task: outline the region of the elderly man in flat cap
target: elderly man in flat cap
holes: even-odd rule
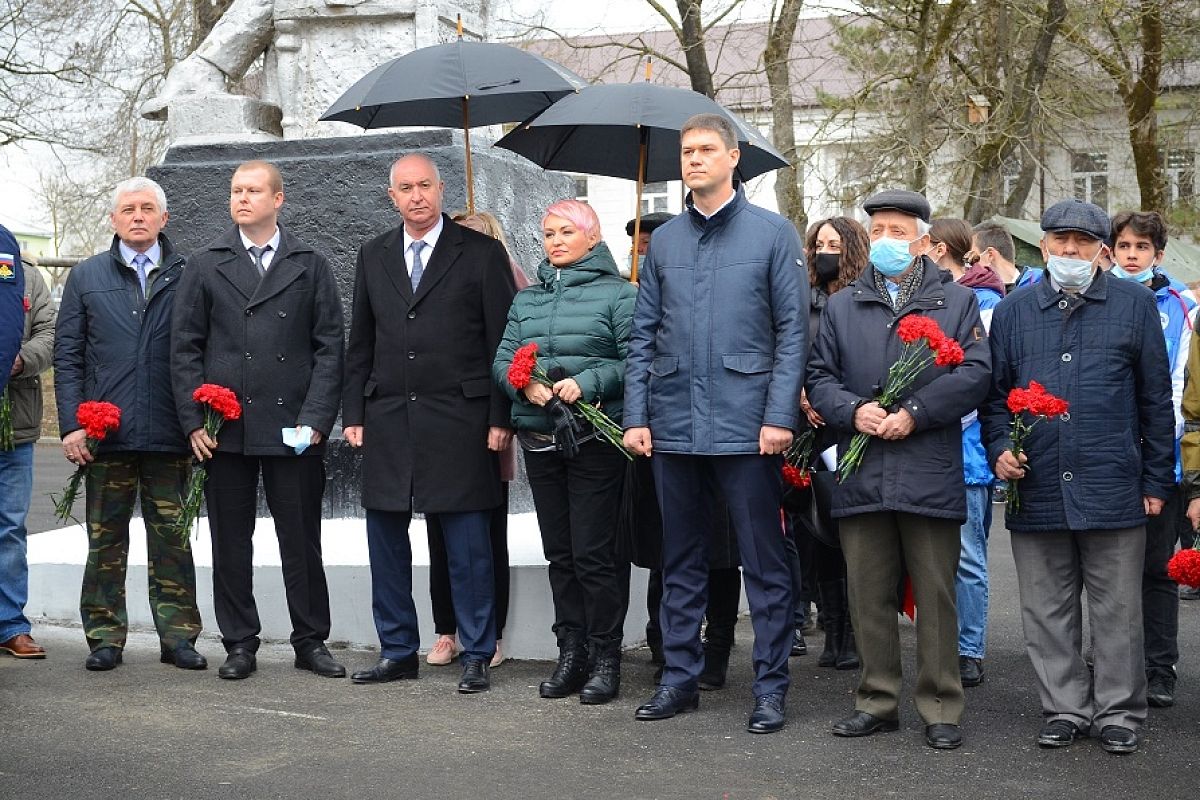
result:
[[[1038,679],[1044,721],[1036,740],[1041,747],[1067,747],[1080,735],[1099,734],[1102,748],[1111,753],[1132,753],[1139,745],[1138,731],[1147,714],[1141,597],[1146,518],[1160,513],[1174,486],[1174,420],[1167,355],[1153,292],[1135,282],[1114,279],[1100,268],[1110,231],[1108,215],[1096,205],[1068,199],[1046,209],[1041,221],[1047,278],[1011,294],[994,312],[990,343],[994,367],[992,386],[981,416],[984,439],[996,476],[1019,487],[1020,508],[1006,515],[1016,567],[1027,651]],[[1011,453],[1007,393],[1034,380],[1070,404],[1060,417],[1041,421],[1029,434],[1019,459]],[[1082,652],[1081,587],[1086,588],[1091,629],[1100,633],[1094,640],[1094,674],[1089,671]]]
[[[960,548],[960,528],[968,515],[962,484],[961,417],[975,409],[988,390],[990,359],[973,291],[954,282],[928,258],[930,206],[922,195],[907,191],[885,191],[868,198],[863,209],[869,214],[870,266],[851,285],[831,296],[822,317],[806,384],[809,401],[838,435],[838,451],[843,454],[858,432],[871,436],[861,467],[837,485],[832,501],[847,567],[849,604],[862,666],[854,713],[833,725],[833,735],[855,738],[898,729],[898,702],[902,684],[897,591],[904,565],[910,575],[917,609],[917,678],[914,690],[915,705],[925,724],[925,742],[935,749],[954,749],[962,744],[959,722],[965,705],[958,664],[955,580]],[[903,346],[895,332],[900,320],[911,315],[929,316],[963,347],[964,359],[958,366],[929,365],[918,375],[909,392],[893,406],[884,407],[876,400],[893,363],[899,359]]]

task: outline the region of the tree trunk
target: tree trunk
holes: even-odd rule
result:
[[[1160,91],[1160,77],[1163,55],[1163,20],[1160,0],[1141,0],[1140,36],[1142,69],[1129,94],[1124,98],[1130,133],[1130,140],[1141,197],[1141,209],[1165,214],[1167,203],[1166,190],[1158,143],[1158,124],[1155,104]]]
[[[705,44],[705,34],[703,24],[701,7],[703,0],[675,0],[680,16],[679,40],[685,54],[692,89],[711,98],[715,98],[715,88],[711,69],[709,65]]]
[[[781,214],[790,219],[803,236],[808,223],[803,201],[802,178],[796,146],[794,126],[794,107],[791,89],[789,56],[803,0],[784,0],[777,19],[773,19],[768,30],[768,37],[763,59],[771,98],[773,143],[788,161],[788,166],[775,172],[775,191],[777,206]]]

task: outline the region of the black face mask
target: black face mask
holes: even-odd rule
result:
[[[833,281],[838,277],[840,265],[840,253],[820,253],[815,256],[814,268],[817,278],[820,284],[827,284]]]

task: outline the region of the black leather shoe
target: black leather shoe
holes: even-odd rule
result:
[[[486,692],[490,689],[490,672],[488,662],[478,659],[472,659],[463,661],[463,672],[457,688],[458,692],[466,694]]]
[[[963,740],[959,726],[954,724],[944,723],[936,723],[925,726],[925,740],[927,745],[935,749],[955,749],[961,746]]]
[[[1101,728],[1100,739],[1102,748],[1109,753],[1120,754],[1127,754],[1137,751],[1139,744],[1139,738],[1136,732],[1126,727],[1115,725],[1111,725]]]
[[[794,628],[790,653],[791,657],[797,657],[806,655],[808,651],[807,645],[801,628]]]
[[[107,671],[113,669],[122,662],[122,650],[114,646],[103,646],[90,653],[85,660],[85,668],[90,671]]]
[[[414,653],[404,658],[397,660],[381,657],[375,666],[369,669],[354,672],[350,677],[351,682],[358,684],[384,683],[398,680],[418,678],[419,662],[418,656]]]
[[[1147,690],[1147,702],[1151,707],[1164,708],[1173,706],[1175,702],[1175,690],[1176,678],[1173,673],[1156,673],[1148,677]]]
[[[756,698],[755,708],[749,718],[746,730],[751,733],[761,734],[777,732],[784,727],[785,719],[785,699],[783,693],[770,693]]]
[[[844,737],[862,737],[871,735],[877,732],[890,732],[898,730],[899,726],[898,720],[881,719],[863,711],[857,711],[850,716],[839,721],[832,726],[833,735]]]
[[[238,647],[229,651],[225,662],[218,670],[218,676],[223,679],[244,679],[256,670],[256,657],[253,652],[244,648]]]
[[[1071,721],[1064,719],[1054,719],[1045,723],[1040,730],[1037,739],[1038,745],[1045,748],[1060,748],[1070,746],[1080,733],[1078,727]]]
[[[961,683],[963,687],[976,687],[980,685],[984,682],[984,672],[982,659],[966,656],[959,656],[959,666]]]
[[[671,718],[678,714],[698,709],[699,701],[699,692],[689,692],[679,688],[659,685],[650,700],[638,707],[635,713],[635,719],[641,721],[651,721]]]
[[[344,666],[333,658],[326,646],[320,645],[302,654],[297,653],[294,663],[295,668],[307,670],[323,677],[336,678],[346,677],[346,670]]]
[[[205,670],[208,665],[206,658],[195,650],[193,644],[189,641],[185,640],[179,642],[173,650],[161,649],[160,658],[161,663],[172,664],[181,669],[194,670]]]
[[[580,690],[588,679],[588,671],[587,667],[588,655],[586,642],[581,635],[573,633],[565,636],[560,646],[560,654],[554,671],[549,679],[540,683],[539,694],[542,698],[551,699],[564,698]]]

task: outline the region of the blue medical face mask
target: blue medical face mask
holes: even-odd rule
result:
[[[1145,282],[1150,280],[1153,273],[1154,265],[1138,273],[1130,273],[1126,270],[1118,265],[1113,267],[1109,272],[1118,278],[1140,282]]]
[[[914,258],[909,251],[910,242],[900,240],[885,236],[873,241],[870,246],[869,260],[879,273],[887,277],[894,277],[904,272],[912,263]]]
[[[1080,289],[1088,285],[1091,281],[1094,264],[1103,250],[1102,248],[1092,260],[1077,259],[1051,255],[1047,259],[1046,266],[1052,278],[1062,287],[1066,289]]]

